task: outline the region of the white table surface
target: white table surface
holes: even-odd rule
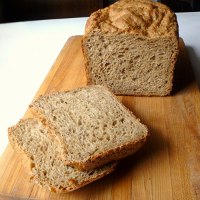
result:
[[[84,32],[84,28],[87,18],[71,18],[67,19],[47,20],[0,24],[0,105],[0,157],[8,143],[7,134],[7,128],[17,122],[23,115],[27,109],[30,103],[43,81],[58,55],[63,46],[69,37],[73,35],[82,35]],[[179,26],[179,33],[188,48],[189,54],[196,74],[200,74],[200,12],[193,13],[179,13],[177,14]]]

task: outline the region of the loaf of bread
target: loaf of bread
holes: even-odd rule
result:
[[[16,125],[10,128],[9,128],[8,132],[10,144],[12,145],[15,150],[20,151],[30,159],[30,164],[32,175],[32,179],[41,186],[46,187],[55,192],[68,192],[79,188],[104,176],[112,172],[115,168],[117,163],[109,164],[98,169],[87,171],[80,171],[73,167],[64,165],[64,163],[61,158],[61,154],[58,141],[49,136],[49,130],[42,124],[35,119],[25,119],[27,120],[22,120]]]
[[[82,47],[84,55],[88,84],[97,84],[106,86],[116,94],[128,95],[151,96],[162,96],[169,95],[172,89],[174,68],[178,54],[178,26],[176,16],[168,7],[160,3],[147,0],[120,0],[112,5],[103,9],[94,12],[89,18],[86,25],[85,32],[82,42]]]
[[[62,154],[66,164],[69,165],[74,166],[82,170],[91,170],[102,166],[112,161],[119,160],[135,152],[143,145],[146,140],[148,133],[146,126],[141,123],[136,117],[119,102],[115,96],[104,87],[100,86],[91,86],[89,87],[81,88],[67,92],[59,92],[42,96],[41,96],[30,105],[30,108],[34,115],[41,120],[44,124],[50,128],[51,132],[50,134],[59,140],[63,150]]]

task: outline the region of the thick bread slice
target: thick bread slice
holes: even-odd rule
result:
[[[84,55],[87,78],[88,85],[95,84],[106,86],[116,94],[147,96],[164,96],[169,94],[172,89],[174,68],[177,58],[179,49],[178,40],[178,26],[176,16],[168,7],[160,3],[149,0],[121,0],[110,6],[92,13],[87,22],[85,29],[85,34],[82,41],[82,47]]]
[[[118,101],[116,97],[105,88],[101,86],[91,86],[89,87],[81,88],[67,92],[60,92],[43,96],[41,96],[30,105],[30,107],[33,113],[51,128],[51,134],[55,135],[55,137],[59,138],[64,150],[62,158],[66,160],[66,164],[78,167],[82,170],[90,170],[101,166],[114,160],[119,160],[137,151],[143,144],[146,140],[148,133],[146,126],[140,123],[140,121]]]
[[[73,167],[64,165],[63,161],[61,159],[60,152],[58,146],[59,144],[49,136],[48,130],[39,122],[35,119],[25,119],[27,120],[22,120],[16,125],[8,129],[9,136],[9,140],[14,149],[20,150],[25,153],[30,160],[31,164],[32,178],[34,180],[41,186],[48,187],[51,191],[58,192],[68,192],[79,188],[100,178],[112,172],[116,168],[116,163],[107,165],[101,168],[93,170],[87,172],[79,171]]]

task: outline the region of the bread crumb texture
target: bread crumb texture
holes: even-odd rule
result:
[[[67,92],[63,92],[42,96],[34,102],[31,106],[34,110],[45,117],[51,125],[55,131],[56,136],[60,138],[62,144],[66,147],[67,151],[65,156],[66,162],[83,164],[90,160],[91,162],[95,162],[94,167],[100,166],[112,160],[118,160],[130,154],[132,150],[124,151],[123,155],[117,154],[120,152],[110,151],[118,148],[122,151],[127,148],[126,145],[133,142],[143,141],[147,134],[147,129],[145,125],[141,124],[139,120],[118,101],[114,95],[105,88],[101,86],[92,86],[78,89]],[[109,159],[99,159],[99,157],[106,157]],[[111,153],[107,154],[108,150]]]
[[[11,144],[14,148],[16,147],[25,153],[30,160],[30,165],[32,174],[31,179],[41,186],[49,188],[52,192],[68,192],[79,188],[110,173],[114,170],[116,164],[111,164],[104,166],[101,168],[88,171],[80,171],[73,167],[65,165],[61,158],[59,147],[57,143],[49,137],[48,129],[43,126],[40,122],[35,119],[25,119],[27,120],[22,120],[15,126],[9,129],[9,139]]]

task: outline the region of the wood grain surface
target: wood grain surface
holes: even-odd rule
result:
[[[10,200],[17,199],[43,199],[98,200],[122,199],[126,200],[130,199],[137,200],[200,200],[200,97],[199,90],[193,76],[192,70],[188,56],[182,40],[180,40],[181,51],[175,72],[174,83],[175,87],[171,96],[163,97],[143,97],[119,96],[119,100],[139,117],[143,123],[147,125],[151,135],[147,143],[138,153],[123,160],[115,172],[79,190],[66,194],[58,194],[52,193],[45,189],[41,188],[29,181],[28,171],[22,164],[20,156],[13,151],[9,144],[0,160],[0,199]],[[35,97],[41,94],[59,90],[60,91],[71,89],[86,85],[86,81],[83,57],[80,45],[81,36],[74,36],[69,39],[62,50]],[[25,117],[30,115],[27,111]]]

